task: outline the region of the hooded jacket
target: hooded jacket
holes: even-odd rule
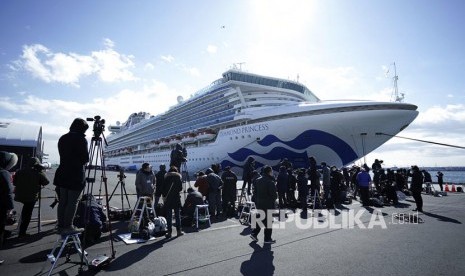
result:
[[[89,161],[88,144],[84,134],[88,127],[87,123],[84,119],[77,118],[73,122],[68,133],[60,137],[58,143],[58,147],[60,158],[60,164],[55,174],[54,185],[72,190],[79,191],[83,190],[85,186],[85,164]]]
[[[0,151],[0,209],[5,210],[10,210],[14,208],[13,198],[12,193],[11,174],[8,170],[12,168],[16,164],[18,159],[16,155],[17,154]]]
[[[16,173],[13,184],[16,188],[15,189],[15,195],[14,200],[20,202],[24,203],[27,202],[34,202],[38,199],[38,195],[42,187],[50,183],[40,165],[38,158],[34,157],[29,160],[28,167],[20,170]]]

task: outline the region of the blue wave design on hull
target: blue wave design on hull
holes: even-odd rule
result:
[[[275,143],[281,143],[295,150],[303,150],[314,145],[321,145],[332,149],[339,157],[344,165],[358,159],[358,156],[352,148],[344,141],[336,136],[326,132],[318,130],[307,130],[299,134],[295,139],[288,141],[284,141],[273,135],[268,135],[256,143],[263,147],[267,147]],[[306,152],[300,153],[281,147],[277,147],[264,154],[260,154],[248,148],[242,148],[233,153],[227,154],[235,161],[242,164],[250,156],[259,156],[268,160],[279,160],[285,157],[289,158],[291,160],[301,160],[306,163],[301,165],[307,165],[308,159]],[[228,161],[224,161],[224,163],[232,163],[228,166],[236,166],[238,165]]]

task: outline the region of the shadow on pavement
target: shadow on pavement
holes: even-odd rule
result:
[[[271,248],[271,244],[265,244],[262,248],[255,242],[248,243],[254,250],[249,260],[245,261],[241,264],[240,271],[242,275],[274,275],[275,268],[273,262],[274,257]]]
[[[438,219],[439,221],[455,223],[456,224],[462,224],[461,222],[455,219],[439,215],[427,212],[423,212],[424,215]]]
[[[122,270],[130,266],[135,265],[139,262],[145,260],[143,259],[153,251],[161,248],[167,240],[161,237],[154,242],[149,242],[133,250],[127,252],[117,257],[112,261],[110,266],[102,270],[109,271],[115,271]]]

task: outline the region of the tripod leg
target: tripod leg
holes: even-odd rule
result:
[[[121,186],[122,190],[123,191],[124,189],[124,194],[126,198],[128,204],[128,208],[131,209],[131,207],[128,196],[127,192],[125,188],[124,182],[122,182],[123,185]],[[120,196],[122,197],[121,199],[123,204],[123,195]],[[123,192],[121,193],[123,194]]]
[[[120,186],[121,181],[119,181],[116,185],[114,189],[109,198],[109,202],[113,196],[115,192],[118,187],[119,184]]]

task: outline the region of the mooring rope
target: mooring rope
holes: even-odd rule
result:
[[[401,136],[388,134],[384,133],[376,133],[376,135],[384,135],[392,137],[400,138],[410,140],[417,141],[425,143],[427,143],[444,146],[456,148],[463,149],[465,149],[465,147],[454,145],[449,144],[441,143],[430,141],[418,139],[405,137]]]

